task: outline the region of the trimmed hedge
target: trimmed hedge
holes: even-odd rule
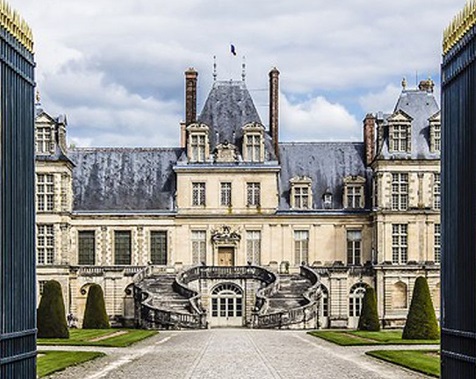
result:
[[[439,332],[436,318],[427,281],[425,277],[418,277],[416,280],[411,303],[404,330],[402,335],[402,339],[424,339],[435,340],[439,338]]]
[[[367,331],[380,331],[380,325],[377,308],[377,304],[375,290],[371,287],[367,287],[363,300],[363,303],[359,320],[358,326],[358,330]]]
[[[65,308],[62,293],[61,285],[56,281],[52,280],[45,283],[39,306],[37,313],[37,318],[38,338],[69,338],[69,333],[65,313]]]
[[[110,325],[107,313],[106,312],[103,291],[101,287],[97,284],[92,284],[89,289],[88,294],[82,327],[85,329],[105,329],[110,328]]]

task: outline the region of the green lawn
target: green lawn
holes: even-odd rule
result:
[[[395,344],[399,345],[426,344],[439,344],[440,340],[402,340],[402,330],[389,330],[387,331],[374,332],[358,331],[313,331],[308,333],[314,336],[318,337],[342,346],[374,345],[386,345]]]
[[[70,366],[74,366],[105,355],[105,354],[98,352],[77,352],[55,351],[48,351],[46,352],[40,352],[37,362],[37,374],[41,377],[49,375],[57,371],[61,371]]]
[[[156,334],[158,333],[155,331],[132,329],[70,329],[70,339],[46,339],[42,338],[38,339],[38,345],[64,345],[87,346],[120,347],[125,347]],[[122,331],[126,333],[114,336],[112,335]],[[98,338],[102,339],[98,341],[93,341]],[[107,337],[103,339],[102,337]]]
[[[400,351],[392,350],[378,350],[367,352],[366,354],[419,372],[436,377],[440,377],[440,363],[439,352],[435,350],[404,350]]]

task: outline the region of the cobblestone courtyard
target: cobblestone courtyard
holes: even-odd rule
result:
[[[301,331],[250,330],[244,329],[214,329],[203,331],[162,332],[157,336],[129,348],[68,347],[62,350],[90,350],[106,352],[108,356],[78,367],[74,367],[51,377],[57,379],[127,379],[220,378],[255,378],[264,379],[273,378],[372,379],[389,378],[394,379],[427,378],[427,376],[417,374],[363,355],[366,350],[409,348],[408,346],[351,347],[340,347],[311,336]],[[54,350],[54,347],[41,347],[41,350]]]

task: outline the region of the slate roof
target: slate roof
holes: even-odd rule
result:
[[[434,153],[430,152],[430,134],[429,119],[439,111],[439,107],[433,94],[429,92],[415,89],[402,91],[395,107],[394,113],[400,110],[404,112],[413,118],[411,126],[411,153],[390,153],[388,143],[388,130],[386,130],[385,136],[385,140],[380,153],[380,157],[384,159],[440,159],[440,153]],[[384,115],[384,125],[387,125],[387,119],[392,115]]]
[[[280,210],[290,210],[290,179],[296,176],[307,176],[312,179],[313,209],[324,209],[322,198],[324,193],[328,191],[333,194],[333,209],[343,209],[342,199],[343,195],[344,178],[352,175],[361,176],[367,179],[366,198],[366,208],[370,208],[370,186],[371,170],[366,169],[364,162],[364,144],[355,142],[291,142],[279,144],[281,165],[280,186]]]
[[[201,113],[198,118],[198,121],[205,124],[210,128],[209,133],[210,151],[214,150],[218,144],[225,142],[225,140],[237,146],[241,150],[243,136],[242,127],[248,123],[255,122],[262,123],[247,87],[243,81],[215,81],[208,96]],[[266,160],[274,160],[276,159],[272,146],[272,140],[268,133],[265,133],[265,147],[267,154]]]
[[[146,211],[159,210],[164,211],[173,210],[173,201],[176,188],[175,176],[172,169],[184,149],[178,148],[77,148],[69,150],[68,155],[75,165],[73,171],[74,211],[113,211],[142,210]]]

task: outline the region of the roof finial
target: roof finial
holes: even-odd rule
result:
[[[407,83],[406,79],[407,78],[403,77],[401,84],[404,91],[406,89]]]
[[[41,105],[41,101],[40,92],[37,88],[35,97],[36,103],[36,105]]]
[[[242,58],[243,59],[242,66],[242,81],[245,81],[246,73],[246,59],[244,55]]]
[[[216,56],[214,56],[213,59],[214,59],[213,68],[213,80],[216,81],[217,77],[217,69]]]

